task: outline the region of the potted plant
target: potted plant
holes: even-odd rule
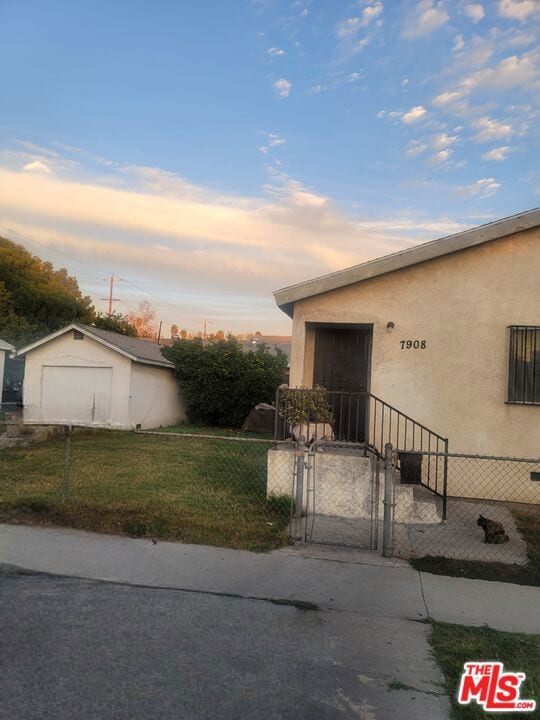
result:
[[[280,403],[279,414],[292,429],[292,435],[295,440],[302,438],[308,443],[318,440],[333,440],[332,424],[333,420],[333,413],[327,401],[325,389],[320,385],[313,388],[288,388],[283,390],[280,395]]]

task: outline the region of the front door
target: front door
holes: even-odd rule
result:
[[[367,396],[371,339],[371,329],[359,328],[322,327],[316,329],[314,376],[314,385],[322,385],[328,392],[329,401],[334,415],[334,432],[336,439],[349,442],[360,442],[366,439],[367,405]]]

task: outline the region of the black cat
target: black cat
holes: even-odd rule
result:
[[[476,524],[484,529],[485,537],[484,542],[490,544],[501,544],[509,541],[509,537],[505,532],[503,525],[499,522],[486,518],[480,514]]]

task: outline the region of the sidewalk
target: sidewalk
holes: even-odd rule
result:
[[[264,554],[228,549],[135,539],[70,530],[8,525],[0,525],[0,563],[45,573],[153,587],[170,588],[243,597],[313,603],[322,609],[344,611],[371,618],[420,620],[429,617],[439,621],[472,625],[487,625],[500,630],[540,634],[540,588],[432,575],[415,571],[402,561],[386,560],[376,554],[316,547],[288,548]]]

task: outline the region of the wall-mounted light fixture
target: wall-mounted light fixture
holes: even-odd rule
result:
[[[390,321],[388,322],[387,323],[386,328],[389,330],[393,329],[395,326],[394,322]]]

